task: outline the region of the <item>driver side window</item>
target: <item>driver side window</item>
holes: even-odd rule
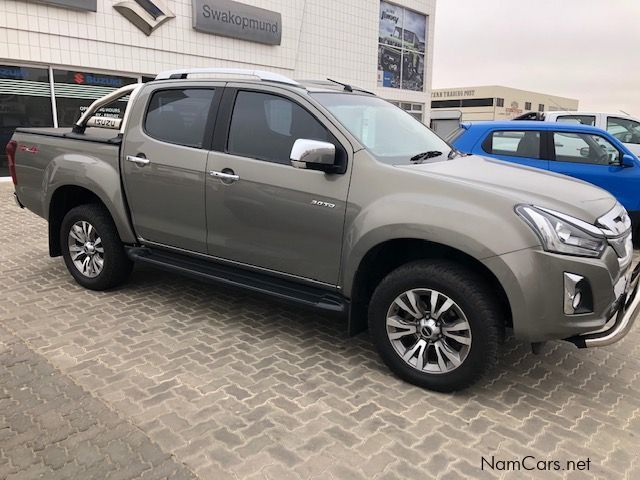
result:
[[[636,121],[629,119],[614,117],[607,117],[607,131],[610,133],[620,141],[624,143],[640,144],[640,123]]]
[[[598,135],[590,134],[562,132],[554,132],[553,136],[556,161],[600,165],[619,165],[621,155],[618,149],[606,139]]]
[[[296,140],[300,138],[334,142],[333,138],[326,128],[305,109],[286,98],[266,93],[249,91],[239,91],[236,98],[228,136],[227,152],[232,154],[280,164],[289,165],[291,148]]]

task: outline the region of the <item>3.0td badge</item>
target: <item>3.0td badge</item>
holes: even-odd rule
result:
[[[164,0],[124,0],[115,4],[114,8],[138,28],[148,36],[163,23],[176,16],[169,9]]]

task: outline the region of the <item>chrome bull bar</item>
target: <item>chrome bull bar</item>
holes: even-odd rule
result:
[[[605,330],[575,336],[565,339],[573,343],[579,348],[589,348],[607,346],[617,342],[627,335],[634,323],[640,311],[640,295],[639,293],[640,265],[637,265],[634,269],[631,276],[628,287],[625,292],[615,315],[615,320],[611,327]]]

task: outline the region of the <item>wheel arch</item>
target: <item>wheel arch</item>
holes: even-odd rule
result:
[[[510,303],[505,290],[494,273],[481,262],[472,256],[458,249],[438,243],[421,239],[409,238],[398,238],[385,241],[376,245],[368,250],[359,263],[354,276],[351,288],[351,305],[349,313],[349,334],[354,335],[367,329],[367,318],[369,301],[375,288],[386,275],[398,267],[412,261],[434,259],[446,259],[471,270],[485,280],[496,294],[497,299],[504,312],[505,321],[503,327],[512,325],[512,315]]]
[[[47,211],[48,226],[49,256],[54,257],[62,255],[60,240],[60,230],[64,216],[73,208],[85,204],[98,204],[104,207],[109,213],[116,226],[120,238],[123,239],[121,228],[108,204],[100,196],[90,189],[78,185],[66,184],[55,189],[51,195]]]

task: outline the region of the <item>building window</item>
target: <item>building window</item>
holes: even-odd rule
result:
[[[502,98],[496,98],[496,106],[499,107],[504,107],[504,99]]]
[[[531,110],[531,106],[532,106],[531,102],[525,102],[525,110],[529,111]]]
[[[473,107],[485,107],[494,105],[494,98],[474,98],[472,99],[466,99],[444,100],[435,100],[431,102],[431,108],[437,109],[440,108],[450,108]]]
[[[402,103],[400,106],[401,108],[412,116],[419,121],[422,122],[423,118],[423,114],[424,106],[423,104],[415,103]]]
[[[54,70],[54,88],[59,127],[69,127],[75,123],[93,101],[125,85],[137,83],[137,78],[131,77],[124,77],[99,73],[70,70]],[[126,97],[121,100],[103,108],[97,111],[95,116],[106,116],[122,119],[127,101]]]
[[[461,100],[461,107],[482,107],[493,106],[494,102],[493,98],[475,98],[471,99],[465,99]]]
[[[540,112],[544,112],[544,108],[545,108],[544,104],[539,104],[538,111]]]
[[[424,75],[427,16],[381,0],[380,5],[378,51],[378,86],[418,91],[424,91]]]
[[[36,68],[0,65],[0,177],[9,176],[5,147],[17,127],[53,127],[53,119],[48,68]]]
[[[457,108],[461,107],[461,100],[457,99],[459,100],[440,100],[432,101],[431,104],[431,108],[437,109],[442,108]]]

